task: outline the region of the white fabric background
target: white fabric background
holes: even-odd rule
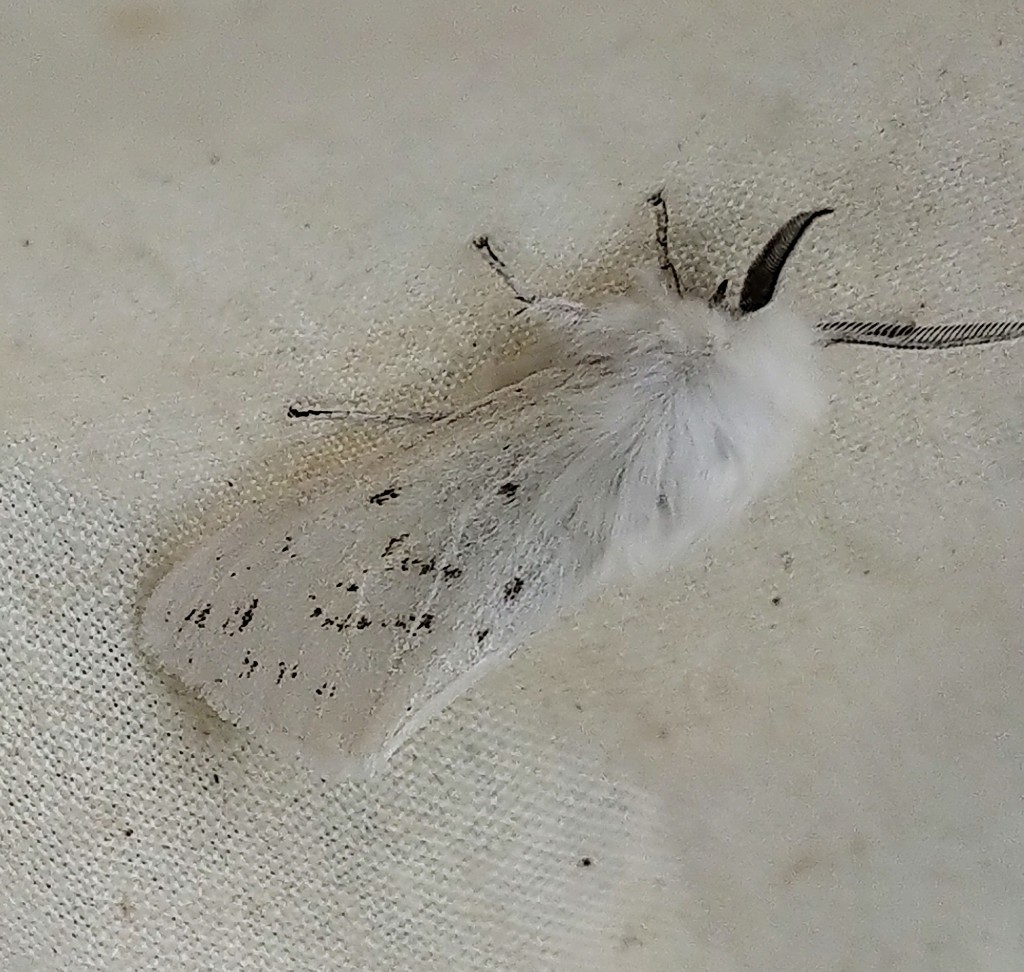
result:
[[[654,260],[645,194],[662,185],[674,215],[674,249],[687,284],[706,287],[739,272],[777,224],[801,207],[835,205],[792,260],[781,296],[814,318],[844,313],[927,322],[1024,314],[1021,211],[1024,201],[1024,23],[1019,6],[915,0],[907,5],[674,3],[464,5],[454,2],[199,0],[174,3],[7,4],[0,12],[0,77],[3,99],[0,407],[5,431],[0,506],[0,968],[15,970],[445,970],[1018,969],[1024,966],[1023,724],[1024,348],[1012,345],[925,357],[849,349],[828,353],[836,401],[806,463],[708,560],[610,597],[545,636],[414,740],[384,782],[327,788],[258,748],[153,668],[132,629],[147,582],[183,548],[252,500],[270,501],[359,453],[366,435],[287,424],[283,407],[298,398],[400,407],[472,397],[531,339],[467,241],[486,229],[532,288],[587,298],[624,285],[630,267]]]

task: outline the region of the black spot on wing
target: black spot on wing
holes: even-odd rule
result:
[[[477,644],[481,644],[487,638],[490,633],[490,629],[484,628],[477,631],[475,636],[476,638]]]
[[[397,498],[401,489],[397,487],[389,487],[369,497],[369,502],[380,507],[389,501]]]
[[[221,626],[221,630],[231,637],[243,632],[253,619],[258,602],[258,598],[254,598],[247,606],[237,605],[232,613],[227,617]],[[234,629],[229,630],[234,623]]]
[[[243,613],[237,630],[239,634],[246,629],[253,619],[258,603],[258,599],[254,597]]]
[[[383,557],[389,557],[394,551],[394,549],[408,539],[409,535],[407,532],[395,537],[389,539],[381,555]]]
[[[445,565],[442,569],[442,575],[445,581],[451,581],[461,577],[463,572],[461,568],[456,567],[449,565]]]
[[[391,623],[396,627],[404,631],[411,631],[414,633],[420,630],[430,630],[435,620],[435,615],[428,613],[417,615],[413,613],[408,615],[400,615],[394,618]],[[380,626],[385,628],[389,627],[388,621],[382,621]]]
[[[290,669],[286,662],[279,660],[278,665],[278,673],[275,684],[280,685],[286,676],[294,679],[298,677],[299,666],[297,662],[292,664]]]
[[[333,628],[339,632],[347,629],[353,624],[354,612],[353,610],[343,617],[335,617],[324,615],[320,626],[325,629],[329,628]]]
[[[519,488],[519,484],[510,481],[501,485],[497,490],[498,494],[505,498],[506,502],[511,503],[514,499]]]
[[[521,578],[517,577],[505,584],[504,591],[504,599],[509,602],[515,599],[523,589],[524,583]]]
[[[206,623],[212,611],[212,603],[207,604],[194,608],[185,616],[182,627],[187,623],[191,622],[196,628],[203,629],[206,627]]]
[[[259,666],[258,660],[252,658],[247,654],[243,657],[242,664],[242,668],[237,677],[242,678],[250,678]]]

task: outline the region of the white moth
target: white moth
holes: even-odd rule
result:
[[[475,244],[529,313],[545,324],[563,353],[558,362],[450,416],[406,416],[425,423],[418,443],[370,466],[354,463],[345,486],[315,500],[246,517],[201,546],[161,580],[144,609],[141,637],[161,664],[198,691],[218,712],[330,778],[375,773],[408,737],[559,614],[580,606],[605,581],[675,563],[736,519],[790,464],[825,403],[816,372],[817,348],[840,342],[927,349],[1006,340],[1024,334],[1024,322],[923,327],[842,321],[813,325],[770,303],[786,259],[811,223],[830,209],[800,213],[782,226],[750,265],[735,311],[727,308],[725,280],[708,302],[683,296],[669,253],[667,209],[660,193],[652,197],[662,269],[669,286],[650,279],[637,293],[589,307],[561,298],[524,294],[484,237]],[[366,416],[360,413],[292,409],[290,415]]]

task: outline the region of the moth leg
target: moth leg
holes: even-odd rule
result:
[[[524,305],[516,314],[527,313],[548,322],[570,327],[578,324],[589,313],[583,304],[560,297],[551,297],[529,294],[520,288],[507,266],[494,250],[487,236],[483,235],[474,239],[473,244],[481,253],[486,261],[512,291],[516,298]]]
[[[536,296],[528,294],[521,290],[504,261],[496,254],[490,243],[489,239],[485,234],[474,239],[473,244],[491,267],[512,291],[517,300],[525,304],[530,304],[536,301]]]
[[[309,418],[353,421],[397,425],[428,424],[446,419],[452,413],[438,412],[385,413],[377,413],[359,409],[335,409],[290,405],[287,411],[287,418]]]
[[[668,209],[660,189],[648,198],[648,203],[655,209],[656,231],[655,236],[660,258],[660,269],[668,275],[678,296],[683,296],[679,275],[669,253],[669,241],[668,237],[669,223]]]

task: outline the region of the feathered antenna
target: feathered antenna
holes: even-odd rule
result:
[[[759,310],[768,304],[773,295],[786,261],[805,232],[817,218],[833,213],[832,208],[823,208],[818,210],[803,212],[791,218],[775,233],[751,263],[744,280],[738,307],[741,316]]]
[[[939,350],[1002,342],[1024,337],[1024,321],[971,322],[924,326],[882,322],[838,320],[819,322],[816,326],[820,334],[819,343],[825,347],[843,344],[857,344],[905,350]]]
[[[1002,342],[1024,337],[1024,321],[963,322],[940,325],[922,325],[867,321],[838,320],[819,322],[816,326],[821,335],[819,343],[825,347],[843,344],[856,344],[904,350],[939,350]],[[739,303],[739,314],[744,315],[763,308],[771,300],[786,261],[805,232],[816,219],[833,211],[830,207],[799,213],[784,224],[772,237],[753,261],[745,278]],[[713,307],[723,302],[726,281],[723,281],[710,302]]]
[[[780,227],[753,260],[745,276],[737,311],[739,317],[761,309],[771,301],[787,260],[806,231],[815,220],[834,211],[829,207],[797,214]],[[670,256],[668,235],[669,217],[662,191],[658,190],[647,198],[654,211],[656,220],[656,242],[661,260],[661,269],[667,276],[674,290],[680,297],[684,296],[678,272]],[[707,303],[711,308],[724,307],[729,283],[727,278],[721,281]],[[503,273],[503,267],[497,259],[488,257],[499,273]]]

